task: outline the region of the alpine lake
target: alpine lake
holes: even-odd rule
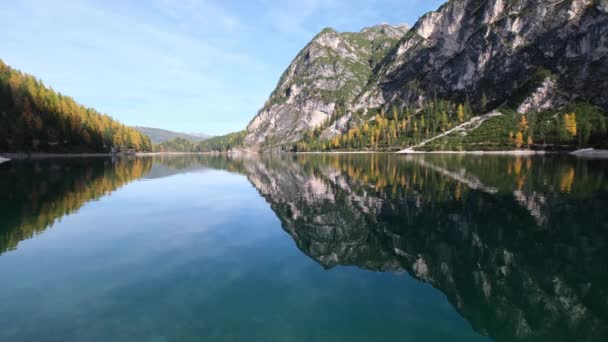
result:
[[[0,163],[0,341],[522,341],[608,341],[608,160],[578,158],[564,155],[528,156],[480,155],[306,154],[232,156],[190,155],[186,156],[53,158]]]

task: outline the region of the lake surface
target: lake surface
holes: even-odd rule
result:
[[[405,156],[374,154],[370,155],[291,155],[235,157],[189,156],[134,158],[81,158],[7,162],[0,165],[0,341],[608,341],[608,161],[558,156],[535,157],[434,155]]]

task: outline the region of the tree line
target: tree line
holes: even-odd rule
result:
[[[246,133],[245,131],[236,132],[221,136],[213,137],[200,142],[193,142],[179,137],[154,145],[154,152],[194,152],[198,153],[203,152],[217,152],[221,153],[242,147],[244,144],[244,140]]]
[[[409,107],[402,108],[394,107],[386,111],[382,108],[374,110],[370,118],[352,127],[347,127],[346,132],[328,139],[323,137],[323,131],[329,126],[329,122],[336,121],[333,116],[323,125],[306,133],[303,139],[293,146],[291,150],[299,152],[306,151],[347,150],[379,150],[412,146],[463,123],[475,115],[467,102],[458,104],[436,98],[425,102],[421,109],[415,110]]]
[[[463,138],[457,133],[435,141],[424,148],[443,150],[461,150],[463,140],[471,140],[477,149],[493,148],[506,149],[570,149],[588,147],[608,148],[608,114],[601,109],[585,102],[575,102],[561,108],[544,112],[522,115],[509,108],[499,108],[507,119],[501,121],[501,126],[483,124]],[[467,121],[476,115],[467,102],[457,104],[439,99],[433,99],[425,102],[422,107],[416,110],[407,107],[403,108],[394,107],[386,111],[382,108],[376,109],[364,119],[348,121],[354,126],[340,129],[333,127],[341,133],[328,138],[326,133],[341,115],[335,114],[320,126],[306,132],[301,140],[289,148],[294,152],[345,150],[389,150],[406,148],[417,145],[423,141],[445,132]]]
[[[129,150],[142,151],[149,151],[153,148],[147,136],[93,109],[82,106],[70,97],[63,95],[44,85],[39,79],[10,67],[0,60],[0,151],[7,152],[104,152]]]
[[[539,113],[532,113],[524,115],[512,113],[514,120],[518,120],[515,130],[509,132],[509,142],[516,148],[539,148],[548,149],[595,147],[603,148],[608,147],[608,116],[606,112],[588,103],[581,102],[579,103],[572,103],[560,109]]]

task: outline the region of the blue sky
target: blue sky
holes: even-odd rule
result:
[[[263,104],[283,71],[302,47],[320,30],[329,26],[341,31],[358,31],[364,27],[386,22],[392,24],[406,23],[413,24],[420,15],[439,7],[443,0],[382,0],[374,1],[352,0],[223,0],[150,0],[146,1],[92,0],[21,0],[17,1],[0,1],[0,58],[10,65],[41,78],[46,84],[88,106],[109,114],[127,124],[157,127],[186,132],[202,132],[217,135],[243,129]]]

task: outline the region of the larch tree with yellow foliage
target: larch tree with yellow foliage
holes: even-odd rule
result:
[[[577,128],[576,113],[572,112],[574,113],[566,114],[564,116],[564,127],[567,132],[574,138],[577,134]]]
[[[520,119],[520,121],[518,127],[519,131],[524,132],[528,130],[529,128],[528,120],[527,119],[525,115],[522,115]]]
[[[515,140],[514,145],[515,143],[516,148],[519,148],[518,149],[522,147],[524,143],[523,134],[520,130],[519,132],[517,132],[515,136]]]

